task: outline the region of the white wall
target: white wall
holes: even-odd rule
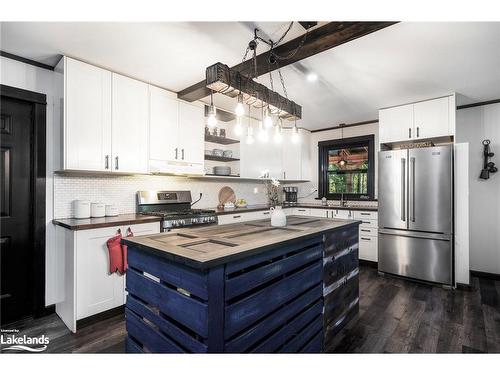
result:
[[[482,167],[483,159],[482,155],[483,147],[481,143],[483,139],[491,139],[491,148],[495,155],[491,160],[500,166],[500,104],[482,106],[459,110],[457,114],[457,142],[469,142],[469,186],[470,208],[470,270],[500,274],[500,172],[490,175],[490,180],[482,180],[478,178]]]
[[[311,177],[311,182],[303,183],[299,184],[299,197],[306,197],[299,200],[302,202],[319,203],[315,198],[317,197],[317,193],[311,194],[312,189],[318,189],[318,142],[342,138],[342,131],[338,128],[333,130],[329,130],[311,133],[310,142],[310,149]],[[347,138],[373,134],[375,137],[375,197],[376,199],[378,191],[377,182],[378,169],[377,156],[379,150],[378,131],[378,122],[368,124],[359,126],[344,128],[343,133],[343,137]]]

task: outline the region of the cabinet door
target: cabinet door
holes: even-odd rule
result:
[[[252,119],[251,122],[255,139],[253,144],[247,144],[245,139],[241,142],[240,149],[240,173],[242,177],[251,178],[258,178],[268,171],[270,178],[283,179],[282,166],[282,150],[281,145],[275,144],[272,140],[272,135],[269,130],[269,139],[266,143],[259,140],[258,133],[258,122]]]
[[[380,143],[387,143],[406,140],[413,139],[415,135],[413,129],[414,121],[413,104],[400,106],[386,109],[379,110],[379,139]]]
[[[445,97],[443,98],[435,99],[414,104],[414,114],[415,118],[414,123],[415,138],[429,138],[449,135],[449,97]]]
[[[179,102],[179,160],[190,163],[203,164],[204,162],[204,119],[203,110],[201,107],[183,102]]]
[[[149,135],[149,159],[163,161],[176,161],[176,156],[180,158],[180,152],[178,149],[179,138],[178,134],[179,112],[179,103],[177,99],[173,97],[174,94],[162,89],[153,86],[149,86],[150,96],[149,104],[150,112]]]
[[[359,258],[365,260],[376,262],[378,261],[378,237],[374,237],[370,236],[360,235],[359,240]]]
[[[103,171],[110,170],[111,166],[111,72],[93,66],[70,58],[65,58],[64,148],[64,169]]]
[[[115,273],[109,274],[109,256],[106,241],[110,238],[117,234],[119,227],[112,227],[79,231],[76,234],[76,279],[77,319],[81,319],[122,305],[124,304],[124,276]]]
[[[321,209],[311,208],[309,213],[311,217],[312,216],[317,217],[321,217],[326,218],[327,216],[327,212],[330,210],[325,209]]]
[[[288,129],[283,130],[282,155],[283,163],[283,174],[280,178],[287,180],[300,180],[301,178],[302,160],[301,162],[302,154],[302,142],[298,143],[292,143],[291,138],[292,131]]]
[[[148,133],[149,109],[149,92],[148,85],[142,82],[117,74],[113,73],[112,118],[112,146],[113,160],[112,167],[114,172],[145,173],[148,171]]]

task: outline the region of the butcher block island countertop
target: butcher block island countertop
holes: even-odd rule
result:
[[[347,226],[358,225],[361,221],[351,220],[336,220],[298,216],[288,216],[286,227],[271,227],[270,219],[215,226],[215,225],[189,229],[179,229],[166,233],[144,236],[123,238],[123,243],[142,249],[149,250],[166,257],[171,260],[198,268],[208,268],[246,257],[288,242],[313,237],[334,229]]]
[[[126,288],[128,292],[125,311],[127,336],[126,353],[316,353],[327,352],[337,334],[359,311],[358,221],[325,219],[314,217],[288,216],[286,227],[272,227],[269,220],[265,220],[176,230],[163,234],[124,238],[122,242],[127,245],[128,268],[126,274]]]

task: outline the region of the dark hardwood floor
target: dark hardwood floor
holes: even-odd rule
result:
[[[481,278],[473,278],[472,291],[456,290],[446,290],[438,287],[415,283],[395,278],[378,276],[376,268],[360,267],[360,314],[337,336],[332,352],[339,353],[500,353],[500,281]],[[27,319],[1,328],[8,329],[19,329],[19,335],[38,336],[44,334],[51,339],[46,352],[53,353],[124,353],[125,323],[121,314],[87,325],[73,335],[56,315],[52,315],[39,319]]]

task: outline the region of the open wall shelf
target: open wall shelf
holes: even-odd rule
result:
[[[208,142],[226,145],[238,143],[241,141],[233,139],[229,138],[216,136],[210,135],[205,135],[205,141]]]
[[[229,162],[238,161],[241,159],[229,157],[220,156],[210,155],[205,154],[205,160],[217,161],[224,162]]]

